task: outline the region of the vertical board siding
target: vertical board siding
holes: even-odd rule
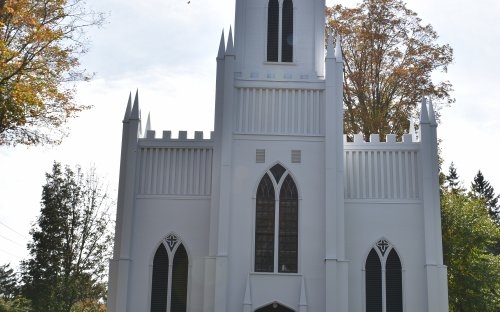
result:
[[[205,196],[210,195],[211,191],[212,163],[212,148],[156,148],[145,147],[140,149],[139,154],[140,165],[138,193],[141,195],[173,195],[196,196]]]
[[[382,149],[372,150],[353,150],[349,149],[345,150],[344,169],[345,199],[380,199],[403,200],[419,200],[417,150],[386,150]]]
[[[243,88],[237,88],[237,106],[235,112],[235,133],[244,134],[261,134],[317,136],[324,135],[324,118],[322,118],[324,107],[321,90],[294,89]]]

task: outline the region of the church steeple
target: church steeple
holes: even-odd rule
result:
[[[324,44],[325,0],[264,0],[260,1],[248,0],[236,0],[235,44],[237,77],[242,79],[259,80],[314,80],[324,76]]]

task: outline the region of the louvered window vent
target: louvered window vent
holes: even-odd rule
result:
[[[256,163],[265,163],[265,149],[257,149],[256,152]]]
[[[301,150],[292,150],[291,153],[291,162],[294,163],[301,163]]]

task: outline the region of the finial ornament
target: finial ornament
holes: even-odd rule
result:
[[[128,122],[129,118],[130,120],[131,110],[132,103],[131,98],[131,93],[130,91],[125,113],[123,122]]]
[[[327,42],[328,40],[327,51],[327,58],[333,58],[335,55],[335,51],[333,43],[333,31],[329,31],[328,33]]]
[[[337,62],[343,62],[343,59],[341,47],[341,37],[339,33],[340,32],[337,32],[336,37],[335,55]]]
[[[433,105],[432,100],[432,99],[429,95],[429,117],[431,125],[436,126],[437,126],[437,122]]]
[[[145,131],[147,132],[147,131],[151,130],[151,124],[150,113],[148,113],[147,121],[146,123],[146,127]]]
[[[133,119],[140,119],[139,112],[139,104],[138,93],[138,89],[137,89],[134,101],[133,107],[132,109],[130,118]]]
[[[427,100],[424,96],[422,99],[421,109],[420,120],[420,124],[429,124],[429,117],[427,109]]]
[[[224,34],[224,30],[222,30],[222,32],[220,42],[217,58],[219,59],[223,59],[225,51],[225,43]]]
[[[225,55],[234,55],[234,48],[232,32],[232,27],[230,26],[229,34],[228,37],[228,41]]]

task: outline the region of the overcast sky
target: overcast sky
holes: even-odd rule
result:
[[[89,53],[82,59],[83,66],[96,75],[92,82],[79,84],[77,99],[79,103],[95,106],[69,122],[70,134],[59,147],[0,147],[0,265],[9,262],[16,267],[20,260],[27,257],[26,244],[29,238],[29,229],[39,213],[41,192],[46,172],[50,171],[54,160],[73,166],[79,164],[87,168],[93,164],[109,186],[109,192],[116,197],[119,165],[122,120],[129,92],[138,89],[144,124],[147,114],[151,112],[152,128],[158,132],[172,130],[175,137],[178,130],[188,130],[188,136],[192,137],[195,130],[201,130],[208,134],[213,128],[215,73],[215,59],[222,29],[228,30],[234,19],[234,0],[191,0],[189,4],[183,0],[87,0],[89,7],[108,14],[107,24],[102,28],[90,31],[88,35],[92,42]],[[481,0],[474,3],[462,0],[408,0],[406,4],[439,33],[439,43],[449,43],[454,49],[455,60],[444,77],[453,83],[456,102],[453,106],[442,110],[442,123],[438,128],[446,169],[453,160],[466,187],[479,169],[500,193],[500,170],[498,164],[500,137],[500,28],[497,23],[500,16],[500,0]],[[340,1],[327,1],[328,5],[339,3],[353,7],[358,1],[344,0]]]

